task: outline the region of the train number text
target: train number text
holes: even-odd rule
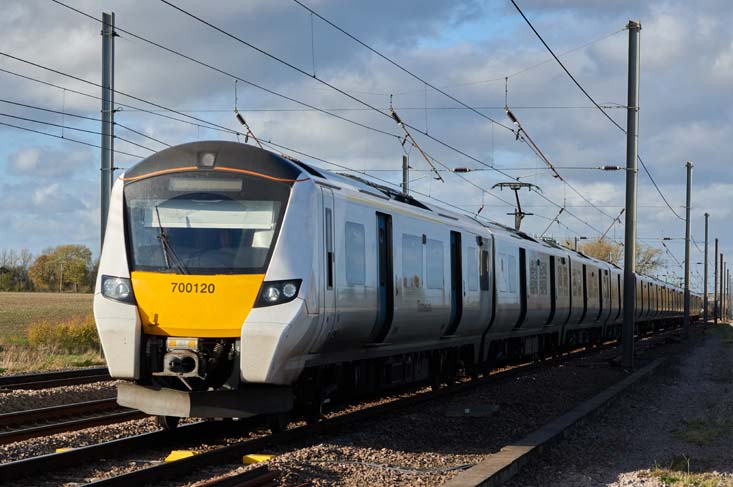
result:
[[[215,293],[215,285],[212,283],[193,283],[171,282],[171,293],[178,293],[211,294]]]

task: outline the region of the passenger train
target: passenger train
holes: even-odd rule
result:
[[[231,142],[207,141],[180,145],[156,153],[124,172],[113,187],[94,300],[94,314],[111,376],[118,379],[118,403],[158,416],[169,429],[182,417],[243,417],[264,413],[278,419],[294,408],[315,419],[329,400],[422,380],[439,386],[460,374],[476,375],[503,361],[541,356],[577,346],[597,344],[620,336],[622,319],[623,269],[497,224],[484,223],[353,176],[333,173],[248,145]],[[635,315],[638,333],[646,333],[682,319],[683,290],[637,274]],[[699,317],[700,298],[692,296],[692,319]]]

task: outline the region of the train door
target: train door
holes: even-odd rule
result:
[[[596,320],[602,320],[603,313],[604,309],[604,288],[603,271],[600,267],[598,270],[598,288],[599,308],[598,315]]]
[[[515,327],[516,330],[523,325],[527,315],[527,306],[528,302],[527,297],[527,267],[526,250],[523,248],[519,248],[519,281],[520,315]]]
[[[460,322],[463,310],[463,282],[462,267],[461,236],[460,232],[450,231],[450,254],[451,276],[451,311],[449,323],[445,333],[446,337],[454,334]]]
[[[377,233],[378,297],[378,309],[376,322],[374,327],[371,341],[375,343],[383,342],[387,335],[392,324],[394,309],[393,249],[392,226],[392,216],[377,212]]]
[[[588,308],[588,294],[587,275],[587,271],[586,264],[582,264],[582,287],[583,309],[583,313],[582,311],[580,322],[584,321]]]
[[[312,351],[317,350],[331,336],[335,323],[336,308],[335,287],[335,271],[334,267],[335,261],[334,244],[334,197],[332,189],[322,187],[322,206],[323,210],[322,217],[322,262],[322,299],[320,303],[320,327],[319,338],[314,342]]]
[[[547,320],[545,324],[547,325],[551,324],[554,318],[556,310],[556,301],[557,295],[556,291],[557,287],[556,282],[556,273],[555,256],[550,256],[550,313]]]
[[[621,317],[622,311],[623,293],[621,283],[621,273],[616,274],[617,286],[617,309],[618,311],[616,315],[617,321]]]

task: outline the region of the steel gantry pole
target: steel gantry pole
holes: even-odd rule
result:
[[[718,324],[717,323],[718,317],[718,238],[715,238],[713,259],[714,261],[714,294],[713,311],[713,315],[714,323]]]
[[[705,236],[704,259],[704,285],[703,308],[703,314],[704,322],[707,323],[708,319],[708,225],[709,213],[706,212],[704,215],[705,219]]]
[[[727,263],[724,259],[723,253],[721,251],[720,258],[720,298],[719,309],[720,321],[723,322],[725,318],[725,308],[726,298],[724,284],[725,275],[726,271]]]
[[[101,165],[100,169],[101,183],[100,187],[101,193],[101,203],[100,210],[101,214],[100,249],[103,244],[106,228],[110,197],[113,182],[114,160],[113,156],[114,144],[114,38],[116,34],[114,28],[114,13],[103,13],[102,44],[102,99],[101,112],[102,116],[101,129]]]
[[[683,308],[684,312],[683,319],[683,335],[687,338],[689,334],[690,302],[690,234],[691,224],[690,220],[691,206],[691,194],[692,162],[689,161],[685,163],[686,169],[686,179],[687,183],[686,192],[686,222],[685,239],[684,296]]]
[[[724,282],[724,257],[722,251],[719,255],[719,289],[719,293],[718,316],[722,322],[723,318],[723,308],[725,296],[724,295],[723,280]]]
[[[625,233],[624,270],[623,323],[622,341],[623,347],[623,366],[628,370],[633,369],[634,349],[634,342],[635,270],[637,174],[638,123],[639,53],[639,39],[641,27],[640,22],[630,20],[627,26],[629,33],[628,73],[627,132],[626,169]]]
[[[725,320],[728,321],[730,320],[730,269],[727,269],[725,273]]]

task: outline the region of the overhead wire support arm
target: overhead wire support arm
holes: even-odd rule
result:
[[[564,211],[566,210],[563,206],[559,211],[555,218],[553,218],[545,229],[540,236],[540,238],[543,238],[546,233],[548,232],[551,227],[553,223],[558,223],[559,226],[559,218]]]
[[[235,115],[240,124],[246,129],[245,138],[245,143],[248,143],[249,136],[250,138],[251,136],[260,148],[265,149],[260,141],[255,135],[251,129],[249,125],[238,109],[235,109]]]
[[[604,232],[599,239],[599,240],[603,240],[616,223],[621,223],[620,217],[622,216],[625,211],[625,208],[622,208],[617,217],[613,220],[609,226]]]
[[[501,190],[507,188],[515,192],[516,208],[514,213],[508,213],[508,215],[513,215],[515,218],[515,230],[520,230],[521,224],[524,217],[534,215],[531,213],[526,213],[522,210],[519,195],[519,190],[526,187],[530,192],[534,188],[541,195],[541,189],[537,186],[531,183],[519,182],[502,182],[494,185],[491,189],[498,188]]]
[[[505,111],[508,117],[517,128],[514,132],[516,140],[520,140],[528,145],[533,152],[538,156],[553,173],[553,177],[558,179],[565,184],[577,195],[584,201],[600,213],[606,217],[615,220],[611,215],[601,209],[586,197],[565,179],[561,176],[549,159],[529,135],[517,118],[509,108],[508,106],[505,106]],[[604,166],[603,170],[610,170],[614,168],[613,166]]]
[[[514,131],[516,140],[523,140],[547,166],[553,173],[554,177],[564,181],[553,165],[532,139],[515,116],[508,107],[505,107],[506,114],[517,127],[516,131]]]
[[[445,183],[444,177],[442,177],[430,158],[423,150],[410,133],[401,119],[394,109],[390,99],[390,110],[391,116],[395,121],[399,127],[403,129],[405,133],[405,137],[401,141],[403,148],[408,138],[411,143],[419,152],[428,164],[436,176],[435,179]]]

